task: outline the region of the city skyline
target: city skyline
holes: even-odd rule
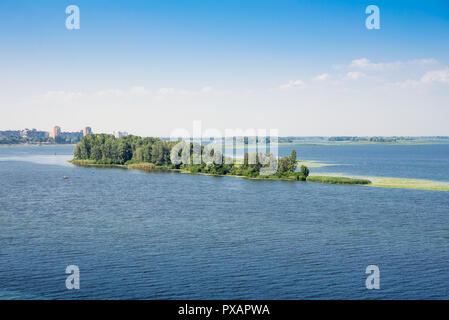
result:
[[[27,10],[22,10],[21,1],[2,1],[0,8],[1,59],[0,92],[1,128],[51,127],[55,122],[73,132],[89,119],[89,124],[100,132],[113,132],[117,128],[143,136],[168,136],[177,128],[191,129],[193,121],[201,120],[204,128],[279,129],[279,136],[398,136],[449,135],[447,102],[449,98],[449,43],[444,41],[449,33],[449,2],[435,1],[423,4],[417,1],[354,1],[349,4],[335,1],[283,1],[247,1],[177,3],[136,2],[125,8],[117,1],[73,2],[64,1],[56,7],[53,2],[28,3]],[[76,3],[81,13],[81,29],[68,31],[65,26],[65,7]],[[368,30],[365,26],[365,7],[375,3],[380,9],[380,30]]]
[[[50,137],[54,138],[61,135],[68,134],[73,134],[77,133],[83,136],[90,134],[102,134],[111,135],[118,139],[130,135],[135,135],[126,131],[114,130],[111,132],[94,132],[92,128],[88,126],[78,130],[71,130],[63,131],[62,127],[55,125],[49,131],[33,128],[13,129],[9,128],[9,129],[0,128],[0,136],[7,132],[9,136],[16,133],[22,136],[33,135],[37,135],[41,136],[44,132]],[[389,135],[322,135],[306,136],[296,135],[278,136],[284,138],[294,137],[305,138],[377,138],[375,137],[394,138],[449,138],[449,135],[423,135],[419,136],[397,135],[387,136]],[[244,135],[233,135],[233,137],[267,137],[270,135],[260,135],[256,131],[254,135],[249,131],[245,132],[240,132]],[[204,132],[201,132],[201,138],[208,139],[216,137],[226,139],[225,135],[219,135],[215,136],[211,135],[204,135]],[[153,137],[170,138],[191,138],[196,139],[200,137],[186,136],[168,136],[155,136]],[[147,138],[151,136],[143,136]],[[332,141],[338,141],[337,139]]]

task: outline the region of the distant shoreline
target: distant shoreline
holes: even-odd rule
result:
[[[361,145],[390,145],[399,146],[420,145],[441,145],[441,144],[445,145],[449,144],[449,142],[442,142],[438,141],[434,142],[430,141],[425,141],[421,142],[282,142],[278,144],[281,146],[297,145],[310,146],[338,146]]]
[[[424,145],[445,145],[449,144],[449,142],[391,142],[281,142],[277,144],[280,146],[374,146],[372,145],[379,146],[385,145],[394,146],[410,146],[417,145],[415,146]],[[0,147],[21,146],[76,146],[76,143],[72,144],[49,144],[44,143],[40,144],[34,143],[20,143],[18,144],[0,144]],[[239,145],[235,146],[232,146],[232,148],[249,148],[256,147],[256,145]],[[231,146],[224,145],[224,148],[231,148]]]
[[[0,144],[0,147],[17,146],[76,146],[76,144],[49,144],[51,143],[46,144],[44,143],[40,144],[36,143],[21,143],[17,144]]]

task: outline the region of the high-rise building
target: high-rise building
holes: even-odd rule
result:
[[[58,126],[54,126],[51,133],[51,137],[54,139],[61,134],[61,128]]]
[[[128,133],[127,132],[113,131],[113,136],[118,139],[122,137],[124,137],[128,135]]]
[[[83,130],[83,136],[88,136],[86,135],[92,134],[92,130],[91,127],[85,127]]]
[[[21,136],[24,138],[44,138],[49,136],[48,132],[43,131],[39,131],[35,129],[31,129],[31,130],[27,128],[21,131]]]

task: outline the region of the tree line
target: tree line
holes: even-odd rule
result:
[[[143,138],[131,135],[117,139],[113,136],[105,134],[91,134],[83,137],[79,143],[75,146],[74,153],[75,159],[84,160],[93,160],[98,164],[129,164],[133,162],[140,162],[153,163],[159,166],[170,165],[170,151],[175,142],[166,142],[159,138]]]
[[[253,177],[258,177],[262,168],[269,166],[266,154],[260,152],[256,153],[244,153],[244,158],[240,160],[226,157],[219,151],[198,144],[181,142],[184,146],[180,148],[172,148],[181,141],[164,141],[159,138],[148,137],[144,138],[131,135],[117,139],[113,136],[105,134],[91,134],[82,138],[73,151],[75,160],[91,160],[97,164],[110,165],[114,164],[123,165],[150,163],[158,167],[186,170],[192,173],[202,173],[218,175],[231,175]],[[277,170],[273,177],[300,180],[305,180],[309,174],[309,169],[303,165],[297,172],[297,157],[296,150],[292,150],[291,155],[277,159]],[[176,156],[180,156],[184,148],[190,148],[189,158],[182,161],[171,161]],[[195,154],[194,150],[201,150],[200,154],[203,155],[198,162],[194,160]]]
[[[26,144],[24,143],[33,144],[41,144],[39,143],[51,144],[55,143],[60,144],[74,144],[80,142],[80,137],[74,137],[58,136],[54,139],[50,137],[23,137],[19,135],[10,135],[8,136],[0,135],[0,144]]]

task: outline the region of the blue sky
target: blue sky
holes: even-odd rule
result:
[[[76,130],[88,124],[98,131],[108,132],[118,129],[144,135],[167,135],[177,127],[190,128],[193,120],[201,120],[205,127],[226,128],[278,128],[281,135],[449,135],[447,123],[449,90],[449,1],[151,1],[16,1],[2,0],[0,6],[0,107],[1,112],[0,129],[35,127],[48,130],[55,123],[67,130]],[[81,8],[80,30],[66,30],[65,25],[65,8],[72,3]],[[380,8],[381,30],[368,30],[365,26],[365,8],[372,3]],[[323,124],[319,127],[298,120],[305,116]]]

